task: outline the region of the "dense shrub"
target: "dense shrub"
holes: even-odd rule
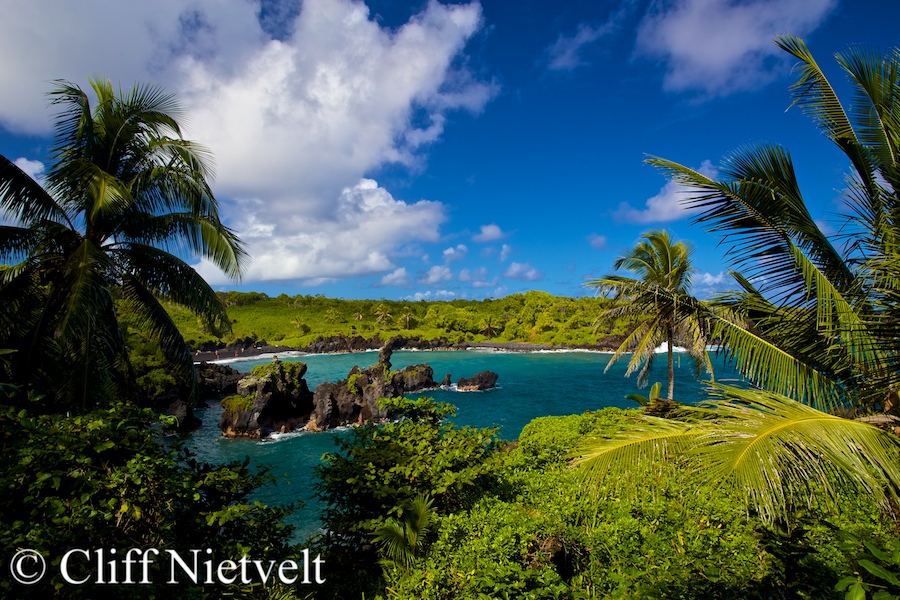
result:
[[[426,400],[406,406],[410,419],[380,428],[363,428],[341,441],[340,452],[329,456],[322,472],[331,523],[357,531],[360,538],[337,555],[342,568],[366,575],[323,592],[323,597],[376,597],[400,599],[545,598],[841,598],[834,586],[841,578],[860,571],[853,558],[868,550],[862,541],[847,547],[846,534],[884,548],[895,531],[894,523],[871,520],[877,509],[866,498],[844,498],[837,513],[811,507],[798,512],[791,527],[766,527],[744,508],[743,501],[712,486],[688,485],[677,469],[660,471],[652,481],[635,482],[634,492],[584,490],[579,470],[570,467],[569,455],[584,436],[609,434],[633,426],[637,412],[611,408],[579,415],[538,418],[525,427],[517,444],[484,446],[468,432],[469,448],[484,448],[489,454],[477,453],[478,479],[466,478],[469,502],[443,502],[434,513],[429,538],[408,566],[391,561],[378,566],[383,550],[364,534],[385,521],[377,515],[400,514],[399,500],[417,493],[446,494],[440,473],[453,445],[423,431],[443,428],[448,441],[461,433],[440,421],[447,409]],[[451,479],[467,470],[451,470]]]
[[[72,586],[64,583],[56,569],[63,554],[72,548],[102,549],[158,548],[180,551],[209,548],[218,560],[238,558],[244,554],[266,560],[286,556],[291,529],[281,521],[288,510],[270,508],[248,499],[249,494],[272,478],[250,470],[246,461],[215,466],[195,461],[188,453],[166,445],[152,424],[157,420],[150,412],[120,405],[79,416],[50,415],[34,416],[0,407],[0,487],[16,492],[0,494],[0,554],[10,558],[18,548],[34,548],[48,558],[53,576],[32,587],[19,586],[7,578],[0,579],[0,595],[7,597],[99,597],[105,593],[94,585]],[[153,578],[154,586],[116,586],[116,597],[201,597],[223,591],[190,585],[166,586],[164,573]],[[92,564],[85,572],[95,578]]]

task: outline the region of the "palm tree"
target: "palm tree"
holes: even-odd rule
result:
[[[897,497],[900,489],[900,444],[897,437],[858,421],[843,419],[816,409],[843,408],[872,409],[900,384],[900,138],[900,48],[884,54],[855,47],[836,56],[854,91],[854,103],[846,110],[802,40],[785,35],[775,42],[798,61],[799,80],[792,86],[794,104],[814,119],[822,133],[845,154],[853,170],[848,174],[841,244],[834,246],[812,217],[801,194],[789,152],[778,145],[764,144],[742,148],[723,161],[718,181],[674,162],[658,158],[648,159],[676,182],[695,190],[684,205],[703,210],[696,220],[726,237],[727,253],[744,273],[732,272],[740,289],[722,297],[709,306],[712,336],[721,339],[742,375],[761,389],[741,390],[719,385],[713,391],[718,395],[698,422],[667,423],[665,428],[648,427],[617,439],[595,440],[581,448],[592,481],[621,474],[627,460],[690,449],[688,456],[704,458],[712,473],[740,488],[765,518],[785,518],[791,496],[815,490],[828,496],[848,488],[880,498]]]
[[[656,350],[664,342],[667,346],[668,384],[668,399],[674,399],[674,371],[673,350],[675,339],[688,341],[690,355],[711,374],[712,369],[706,346],[705,322],[698,301],[687,293],[692,277],[691,257],[692,247],[685,241],[672,242],[666,230],[645,233],[641,241],[625,255],[615,261],[614,268],[627,270],[639,275],[639,279],[613,275],[590,281],[586,285],[612,295],[613,305],[600,316],[598,323],[624,319],[638,324],[618,347],[607,365],[607,371],[624,353],[632,352],[626,376],[639,369],[639,386],[646,383]]]
[[[378,323],[390,322],[393,318],[392,314],[389,311],[388,307],[383,304],[379,304],[375,309],[374,314]]]
[[[230,326],[220,299],[184,258],[191,256],[206,258],[232,277],[239,278],[246,260],[239,238],[219,220],[217,203],[210,188],[209,152],[181,137],[177,119],[181,112],[173,96],[152,85],[136,85],[131,91],[115,93],[109,80],[90,80],[98,103],[93,109],[86,93],[73,84],[61,81],[51,94],[52,104],[60,108],[44,188],[0,155],[0,209],[18,225],[0,227],[0,318],[0,346],[17,349],[10,362],[18,384],[45,397],[47,408],[79,410],[117,398],[131,397],[133,388],[117,311],[123,310],[155,339],[180,374],[193,382],[193,366],[187,345],[160,301],[184,305],[213,325]]]
[[[700,191],[684,203],[704,210],[696,220],[727,236],[728,252],[741,272],[733,274],[741,290],[719,299],[718,308],[744,318],[748,328],[718,327],[729,350],[746,376],[760,385],[811,404],[872,407],[900,384],[898,329],[900,282],[900,248],[897,227],[900,223],[900,123],[900,101],[893,90],[900,82],[900,57],[897,52],[885,57],[857,48],[837,56],[861,99],[846,111],[803,42],[790,36],[777,39],[779,46],[800,60],[800,78],[793,88],[795,102],[817,122],[823,134],[844,152],[853,168],[844,200],[849,212],[841,225],[844,245],[836,247],[811,216],[800,191],[789,151],[772,143],[744,148],[727,158],[720,169],[722,181],[713,180],[673,162],[655,158],[649,159],[677,182],[695,187]]]
[[[414,314],[409,306],[404,306],[403,312],[401,313],[400,318],[404,320],[406,330],[410,330],[410,323],[413,318]]]
[[[486,338],[490,339],[496,334],[496,330],[493,323],[493,318],[490,314],[483,319],[480,331]]]

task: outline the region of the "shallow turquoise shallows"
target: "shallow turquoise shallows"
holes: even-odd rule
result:
[[[393,370],[425,362],[433,367],[435,380],[439,382],[449,372],[453,382],[484,370],[491,370],[499,375],[496,389],[480,392],[461,392],[439,389],[418,394],[456,405],[455,423],[480,427],[500,427],[499,434],[504,439],[514,440],[528,422],[539,416],[575,414],[609,406],[632,408],[637,404],[624,399],[631,392],[649,393],[647,389],[637,390],[636,375],[624,378],[627,360],[623,359],[604,373],[610,354],[585,352],[512,353],[470,350],[424,352],[398,351],[391,358]],[[196,412],[204,424],[189,440],[188,445],[202,461],[223,462],[250,457],[252,464],[271,467],[272,473],[285,476],[274,486],[267,486],[254,497],[273,506],[299,501],[305,504],[288,521],[297,527],[298,540],[317,531],[320,525],[318,516],[323,507],[314,497],[315,468],[323,454],[334,449],[334,440],[342,431],[286,434],[264,441],[222,438],[217,426],[222,408],[215,404]],[[306,379],[311,390],[322,382],[343,379],[354,365],[365,367],[377,362],[378,352],[331,355],[279,356],[282,361],[302,361],[308,364]],[[675,398],[685,403],[704,398],[703,381],[696,379],[692,360],[687,355],[676,353]],[[666,381],[666,356],[658,354],[649,381]],[[713,356],[717,380],[737,378],[736,373],[725,365],[723,358]],[[242,372],[247,372],[255,366],[271,362],[271,357],[259,360],[236,361],[229,364]]]

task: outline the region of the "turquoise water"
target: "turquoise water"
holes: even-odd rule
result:
[[[451,373],[453,382],[484,370],[491,370],[499,375],[496,389],[479,392],[460,392],[438,389],[412,396],[428,396],[457,406],[456,424],[482,427],[500,427],[499,434],[504,439],[515,439],[527,423],[539,416],[575,414],[608,406],[632,408],[637,405],[624,399],[625,394],[638,391],[646,395],[649,390],[637,390],[636,375],[624,378],[626,362],[622,360],[604,373],[609,354],[582,352],[512,353],[470,350],[425,352],[399,351],[391,355],[392,369],[426,362],[433,367],[435,380],[440,381],[446,373]],[[284,475],[277,485],[261,489],[255,497],[271,506],[300,501],[305,505],[290,518],[301,538],[319,529],[318,516],[322,507],[314,497],[315,467],[324,453],[334,450],[334,440],[342,431],[286,434],[267,441],[222,438],[217,425],[222,407],[215,405],[197,412],[204,424],[189,440],[188,445],[203,461],[220,462],[250,457],[252,464],[271,467],[273,474]],[[311,389],[323,382],[343,379],[354,365],[365,367],[377,362],[378,352],[333,355],[279,356],[284,361],[302,361],[308,364],[306,379]],[[676,354],[675,397],[683,402],[703,398],[703,383],[695,378],[692,359]],[[666,381],[666,355],[658,355],[649,381]],[[719,357],[713,357],[718,380],[738,377]],[[267,358],[232,362],[231,366],[243,372],[272,360]]]

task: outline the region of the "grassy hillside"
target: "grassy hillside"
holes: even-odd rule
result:
[[[224,345],[246,337],[292,347],[306,346],[320,336],[359,335],[367,338],[378,335],[383,339],[399,334],[423,339],[446,338],[452,342],[469,341],[525,342],[552,345],[594,344],[600,336],[624,333],[625,324],[618,324],[612,330],[593,332],[594,321],[608,300],[601,298],[569,298],[533,291],[496,300],[408,301],[374,300],[346,300],[307,295],[269,297],[261,293],[224,292],[219,294],[227,307],[232,329],[230,333],[217,332],[203,326],[191,312],[175,306],[166,307],[185,337],[193,346],[209,342]]]

